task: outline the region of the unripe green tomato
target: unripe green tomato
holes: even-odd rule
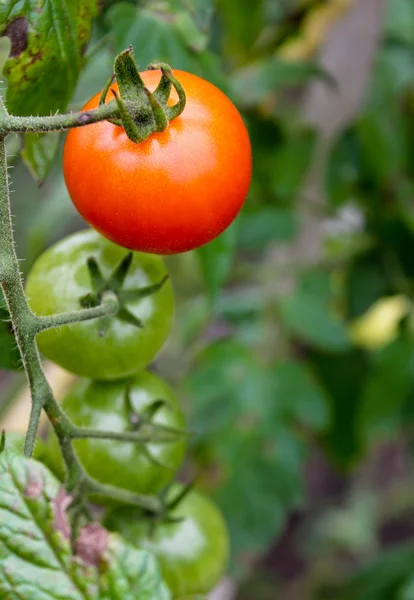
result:
[[[182,520],[175,523],[162,522],[154,525],[151,521],[142,517],[135,509],[126,509],[114,511],[108,515],[105,525],[109,530],[117,531],[128,541],[137,547],[151,550],[158,559],[164,579],[173,594],[173,598],[179,599],[198,594],[206,594],[216,585],[226,570],[229,554],[229,536],[224,520],[219,510],[209,498],[198,492],[193,490],[169,513],[169,517]],[[177,486],[173,486],[169,493],[177,494]]]
[[[106,324],[102,318],[62,326],[41,332],[37,337],[38,346],[43,355],[68,370],[81,376],[105,380],[127,377],[145,368],[154,358],[163,345],[170,333],[173,321],[174,307],[172,287],[168,279],[157,291],[144,297],[132,299],[126,304],[129,311],[143,323],[141,327],[124,320],[120,312],[116,315],[108,318]],[[75,311],[82,308],[80,300],[93,291],[90,273],[87,266],[87,258],[94,257],[107,280],[128,253],[128,251],[110,242],[91,229],[81,231],[63,239],[43,253],[34,265],[27,279],[26,291],[31,309],[39,316],[48,316],[57,313]],[[164,264],[158,256],[134,252],[132,262],[127,272],[122,291],[130,291],[160,283],[167,274]]]
[[[72,386],[62,402],[62,408],[75,425],[88,428],[115,432],[132,431],[130,407],[126,401],[126,395],[129,390],[129,401],[134,413],[139,415],[155,401],[161,399],[165,401],[165,405],[157,411],[151,422],[183,431],[185,425],[184,418],[171,389],[160,377],[149,372],[141,372],[132,379],[112,382],[103,382],[81,379]],[[186,448],[186,436],[176,436],[172,442],[141,445],[130,441],[115,441],[111,439],[97,439],[91,438],[74,440],[73,444],[80,460],[89,475],[104,484],[110,484],[136,493],[149,494],[156,493],[169,481],[173,478],[183,459]],[[56,437],[52,433],[49,438],[47,457],[43,460],[62,480],[64,476],[64,468]]]

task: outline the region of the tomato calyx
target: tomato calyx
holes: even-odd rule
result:
[[[159,411],[164,408],[168,408],[168,402],[161,398],[155,400],[139,412],[135,409],[131,394],[131,388],[133,384],[133,379],[130,384],[126,386],[124,399],[125,407],[130,425],[129,430],[136,432],[142,432],[145,436],[146,432],[151,443],[163,443],[174,442],[177,437],[188,436],[188,431],[168,426],[154,422],[154,418]],[[142,450],[148,459],[156,465],[165,468],[167,467],[152,456],[147,448],[143,445]]]
[[[118,312],[112,316],[104,317],[100,320],[100,329],[99,334],[103,336],[111,320],[114,316],[124,322],[139,328],[145,327],[142,320],[138,317],[126,306],[131,302],[144,298],[153,294],[160,290],[169,277],[167,274],[159,281],[154,284],[140,288],[128,289],[123,288],[125,281],[133,259],[133,253],[129,252],[120,262],[109,277],[105,278],[95,257],[91,256],[87,258],[87,267],[90,275],[92,291],[79,298],[80,305],[84,308],[89,308],[97,306],[101,304],[105,293],[112,291],[116,296],[119,304]]]
[[[149,137],[152,133],[165,131],[168,127],[169,122],[177,117],[183,112],[186,102],[185,92],[179,81],[174,77],[171,67],[166,63],[155,63],[148,66],[149,70],[161,69],[161,79],[155,91],[151,92],[145,85],[140,75],[132,53],[131,46],[116,57],[114,64],[114,73],[108,81],[102,92],[99,103],[101,105],[105,103],[106,96],[114,80],[118,82],[119,94],[112,89],[112,93],[118,106],[120,115],[118,119],[111,119],[112,123],[123,127],[129,139],[136,143],[140,143]],[[178,102],[172,106],[167,105],[173,86],[178,95]]]
[[[165,524],[178,524],[185,520],[185,517],[172,516],[174,512],[177,508],[194,488],[195,482],[194,480],[186,484],[180,484],[180,488],[171,499],[170,488],[177,488],[177,482],[173,481],[165,487],[159,495],[162,507],[161,510],[156,513],[148,511],[144,509],[133,509],[137,519],[142,519],[148,527],[148,535],[150,538],[154,535],[157,528],[158,527]]]

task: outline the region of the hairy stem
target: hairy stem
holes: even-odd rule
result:
[[[149,426],[147,433],[143,433],[138,431],[124,431],[120,432],[107,430],[98,430],[79,427],[73,427],[70,432],[70,437],[73,439],[83,439],[88,438],[114,440],[128,442],[133,442],[139,444],[145,444],[154,443],[158,444],[167,443],[165,444],[171,443],[176,440],[178,434],[169,432],[166,433],[162,432],[158,433],[156,428]]]
[[[94,494],[111,498],[123,503],[141,507],[154,512],[160,512],[162,508],[161,501],[155,496],[144,496],[97,482],[85,472],[74,450],[72,438],[86,436],[87,431],[76,427],[68,418],[55,399],[44,373],[36,343],[36,336],[39,331],[69,323],[115,314],[120,306],[114,294],[110,292],[104,296],[102,304],[96,307],[47,317],[38,317],[31,310],[26,299],[18,261],[14,245],[10,208],[5,141],[6,135],[3,131],[0,136],[0,283],[9,311],[12,325],[24,368],[27,375],[31,391],[32,403],[29,425],[25,441],[24,454],[29,458],[33,453],[41,411],[44,409],[57,437],[67,471],[67,489],[77,495],[85,495]],[[0,124],[7,114],[0,97]],[[92,431],[90,437],[97,433]]]
[[[4,110],[0,110],[0,135],[4,136],[12,132],[28,133],[26,132],[42,133],[54,131],[64,130],[91,124],[101,121],[119,117],[119,108],[114,100],[97,108],[86,111],[80,111],[66,114],[50,116],[32,116],[24,117],[11,115],[7,114]]]
[[[35,326],[36,318],[29,307],[25,297],[17,256],[15,251],[10,210],[5,142],[4,134],[0,139],[0,221],[1,225],[0,236],[0,282],[9,311],[14,333],[25,371],[27,375],[32,395],[32,404],[29,428],[27,434],[25,446],[25,456],[31,456],[34,448],[38,424],[44,400],[52,393],[43,372],[35,340]]]
[[[108,497],[120,503],[135,506],[139,506],[154,513],[160,513],[163,509],[163,505],[160,499],[155,496],[149,496],[138,494],[106,484],[101,484],[88,477],[85,483],[85,491],[87,494],[91,494]]]
[[[56,314],[48,316],[40,316],[36,317],[36,332],[72,323],[81,322],[102,317],[115,315],[118,311],[119,307],[119,302],[116,296],[113,292],[109,291],[103,295],[102,302],[99,306],[83,309],[76,311]]]

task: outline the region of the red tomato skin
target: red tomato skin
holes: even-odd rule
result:
[[[247,195],[252,175],[252,158],[249,137],[241,116],[227,96],[209,82],[192,74],[176,70],[174,74],[183,86],[188,98],[183,114],[171,121],[166,131],[152,134],[143,142],[137,144],[129,140],[123,128],[106,121],[70,130],[67,136],[63,158],[63,170],[69,194],[77,209],[87,222],[106,238],[125,248],[159,254],[174,254],[194,249],[212,240],[228,227],[240,210]],[[156,88],[161,74],[157,71],[144,71],[141,75],[147,87],[152,91]],[[97,93],[85,106],[83,111],[98,107],[99,97]],[[175,103],[178,97],[173,89],[170,102]],[[114,97],[109,90],[107,101]],[[116,83],[111,88],[118,90]]]

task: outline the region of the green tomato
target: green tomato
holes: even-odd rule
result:
[[[138,547],[149,549],[157,556],[164,579],[175,598],[207,593],[216,585],[225,572],[229,554],[229,536],[222,515],[210,499],[196,491],[192,491],[168,514],[171,519],[182,519],[177,523],[163,522],[155,524],[141,516],[135,509],[117,510],[108,515],[105,525],[108,529],[119,532],[126,540]],[[177,486],[173,486],[169,493],[177,493]]]
[[[172,327],[174,308],[172,287],[169,281],[165,281],[160,288],[151,294],[141,297],[129,298],[126,306],[129,318],[125,316],[125,311],[109,318],[102,318],[63,326],[41,332],[37,337],[38,346],[44,356],[76,374],[97,379],[117,379],[130,376],[146,367],[154,358],[166,340]],[[28,277],[26,291],[30,306],[37,315],[44,316],[81,309],[81,299],[93,292],[91,277],[87,264],[88,257],[95,257],[105,279],[108,279],[129,252],[110,242],[92,230],[84,230],[65,238],[47,250],[36,262]],[[164,264],[158,256],[134,252],[132,262],[129,267],[122,288],[122,292],[129,292],[160,283],[167,274]],[[131,316],[141,321],[142,327],[131,322]]]
[[[141,372],[132,379],[113,382],[99,382],[82,379],[73,385],[63,400],[62,407],[66,414],[76,425],[94,429],[118,432],[132,430],[131,419],[142,414],[156,401],[162,399],[165,403],[155,414],[151,421],[155,424],[182,430],[185,426],[183,415],[169,386],[159,377],[149,372]],[[156,493],[173,478],[184,457],[186,446],[185,436],[178,436],[165,443],[153,443],[142,445],[136,443],[93,438],[74,440],[73,444],[81,462],[88,473],[101,483],[109,484],[138,493],[147,494]],[[64,469],[56,438],[53,433],[49,439],[47,456],[43,460],[56,474],[59,478],[63,479]]]

